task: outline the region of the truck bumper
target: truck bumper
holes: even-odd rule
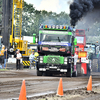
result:
[[[38,70],[43,72],[47,71],[52,72],[64,73],[67,72],[70,67],[69,66],[71,65],[63,65],[65,64],[61,65],[55,65],[51,64],[53,65],[49,64],[50,65],[46,64],[38,64],[37,67]]]

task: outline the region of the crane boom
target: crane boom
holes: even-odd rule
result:
[[[10,38],[11,47],[14,41],[15,41],[15,37],[16,37],[20,40],[21,40],[21,36],[22,24],[22,11],[23,5],[22,7],[23,3],[23,0],[13,0],[13,4],[12,15],[12,30]]]

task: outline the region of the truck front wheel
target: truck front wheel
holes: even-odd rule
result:
[[[69,68],[67,73],[66,74],[67,77],[72,77],[72,68]]]
[[[38,70],[37,71],[37,76],[42,76],[43,73]]]
[[[78,76],[77,73],[77,69],[74,73],[73,71],[73,77],[77,77]]]

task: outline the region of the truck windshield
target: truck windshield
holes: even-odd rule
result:
[[[43,42],[63,42],[70,43],[71,41],[71,35],[65,34],[49,34],[44,33],[40,34],[40,41]]]

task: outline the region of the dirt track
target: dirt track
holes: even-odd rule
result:
[[[58,76],[47,77],[43,76],[39,77],[36,76],[36,70],[32,69],[34,70],[23,70],[15,71],[17,70],[4,71],[0,71],[0,100],[12,100],[12,98],[18,98],[19,96],[20,91],[22,83],[23,78],[24,80],[25,78],[26,86],[27,97],[31,98],[28,100],[41,100],[38,96],[39,95],[45,94],[48,93],[48,94],[50,93],[55,94],[57,90],[59,82],[59,78],[60,80],[61,76],[56,77]],[[58,97],[54,95],[44,96],[46,97],[42,96],[40,98],[45,98],[43,100],[53,100],[54,97],[54,100],[73,100],[74,97],[74,100],[100,100],[98,99],[90,99],[93,98],[100,98],[99,93],[100,88],[94,88],[92,92],[88,93],[87,92],[85,88],[84,89],[80,89],[78,88],[82,88],[87,86],[88,81],[89,77],[83,76],[80,77],[74,77],[70,78],[66,77],[62,77],[63,83],[63,87],[64,91],[68,91],[67,92],[64,93],[64,97]],[[99,84],[100,82],[100,73],[92,73],[93,82],[92,80],[93,85],[95,84]],[[75,88],[80,90],[74,90],[74,88]],[[38,98],[35,98],[36,94],[37,96]],[[69,91],[67,90],[71,90]],[[89,99],[86,99],[87,98]]]

